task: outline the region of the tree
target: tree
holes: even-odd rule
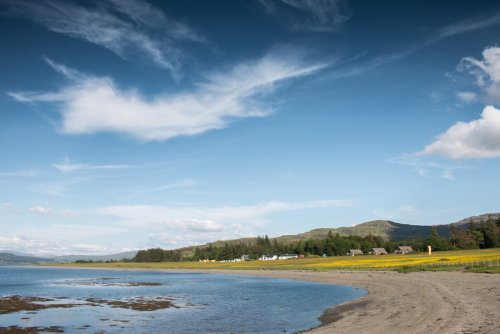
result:
[[[483,235],[483,242],[484,248],[491,248],[500,247],[500,230],[493,220],[489,214],[487,221],[483,223],[481,223],[480,229]]]
[[[328,233],[327,237],[325,240],[325,246],[324,253],[325,253],[329,256],[337,255],[335,253],[335,239],[331,230]]]
[[[431,230],[431,235],[427,240],[429,245],[430,244],[431,245],[433,250],[439,251],[443,251],[448,250],[451,248],[449,243],[447,239],[440,236],[436,227],[437,226],[433,226]]]

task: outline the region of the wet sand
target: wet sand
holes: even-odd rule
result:
[[[362,287],[368,290],[368,295],[327,310],[321,317],[322,326],[305,332],[310,334],[335,333],[368,333],[372,334],[403,333],[500,333],[500,275],[453,272],[420,272],[404,274],[393,272],[362,272],[358,271],[346,272],[270,271],[233,271],[209,270],[202,272],[274,277]]]

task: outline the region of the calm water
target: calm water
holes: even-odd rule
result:
[[[35,313],[21,312],[0,315],[0,326],[63,326],[67,333],[94,333],[100,330],[109,333],[290,333],[311,328],[319,325],[318,317],[329,307],[365,295],[365,290],[349,287],[271,278],[185,273],[170,273],[135,271],[88,270],[58,268],[0,267],[0,296],[18,295],[39,297],[58,298],[58,303],[68,303],[85,304],[85,298],[97,298],[109,300],[127,300],[131,298],[141,298],[171,297],[178,308],[171,308],[154,311],[136,311],[130,309],[84,305],[71,308],[56,308],[39,310]],[[160,286],[129,286],[134,282],[160,283]]]

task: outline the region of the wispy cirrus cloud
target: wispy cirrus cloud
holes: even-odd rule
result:
[[[153,189],[152,192],[160,192],[165,190],[182,188],[186,188],[195,186],[197,184],[196,180],[188,178],[187,178],[175,182],[166,184],[157,188]]]
[[[345,61],[342,67],[330,71],[333,78],[342,78],[360,75],[378,68],[385,65],[401,60],[422,49],[432,45],[444,39],[472,32],[478,30],[485,29],[496,25],[500,25],[500,13],[496,13],[489,17],[477,17],[471,18],[438,28],[428,29],[424,29],[425,33],[425,37],[421,41],[401,50],[383,55],[379,55],[370,59],[366,59],[367,52],[363,53]],[[500,96],[500,89],[492,89],[491,95]]]
[[[425,147],[422,151],[418,153],[419,156],[436,155],[441,155],[453,159],[488,158],[500,157],[500,110],[492,106],[486,106],[481,114],[481,118],[467,122],[458,122],[450,127],[433,142]]]
[[[293,31],[328,32],[338,31],[344,23],[348,21],[350,16],[346,0],[281,0],[277,1],[263,0],[259,0],[269,14],[280,17],[288,28]]]
[[[75,38],[81,39],[109,50],[122,58],[127,59],[130,55],[140,53],[159,67],[169,70],[174,74],[180,68],[183,51],[178,45],[178,41],[205,42],[204,38],[187,25],[168,17],[158,8],[144,1],[138,0],[127,0],[121,1],[109,0],[90,5],[85,5],[71,1],[52,0],[30,1],[21,0],[8,2],[12,13],[25,16],[41,24],[51,31]]]
[[[273,53],[258,60],[242,63],[225,72],[215,72],[207,75],[206,80],[198,84],[194,92],[161,95],[154,98],[145,98],[135,91],[125,91],[120,89],[110,77],[93,77],[86,75],[75,75],[74,71],[50,61],[50,65],[63,74],[70,72],[66,77],[70,80],[70,85],[60,91],[47,93],[15,92],[7,93],[18,102],[32,103],[39,102],[54,103],[62,116],[62,132],[70,134],[89,134],[101,132],[123,133],[145,141],[161,141],[180,136],[198,135],[210,130],[221,129],[238,119],[268,116],[273,110],[260,100],[274,90],[278,84],[295,78],[307,76],[319,71],[329,65],[323,64],[306,64],[305,61],[278,53]]]
[[[439,39],[457,35],[474,31],[490,27],[496,25],[500,24],[500,13],[496,13],[492,16],[486,17],[475,17],[464,20],[441,28],[437,31],[436,38]]]
[[[78,171],[93,170],[107,170],[126,169],[134,167],[129,165],[105,164],[101,165],[96,165],[80,163],[72,163],[67,157],[60,163],[55,163],[51,165],[58,170],[63,173],[69,173]]]
[[[433,161],[426,160],[414,154],[407,154],[402,156],[389,159],[388,162],[394,164],[410,167],[409,168],[419,175],[426,178],[435,179],[440,179],[455,180],[455,171],[468,168],[466,166],[454,164],[446,164],[440,163]]]
[[[0,177],[33,177],[37,174],[36,170],[32,170],[32,169],[29,170],[23,169],[19,170],[13,171],[6,171],[0,172]]]

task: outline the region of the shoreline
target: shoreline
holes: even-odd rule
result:
[[[324,272],[275,270],[267,270],[171,269],[115,268],[85,267],[91,269],[130,270],[168,272],[181,272],[238,275],[271,277],[359,287],[368,291],[367,295],[327,309],[319,318],[321,325],[300,333],[316,334],[333,333],[368,333],[372,334],[403,333],[500,333],[500,275],[495,274],[466,273],[453,271],[433,272],[415,272],[404,274],[396,272],[370,271],[336,271]],[[64,267],[82,269],[82,267]]]
[[[415,272],[404,274],[396,272],[362,271],[333,271],[329,272],[252,270],[246,271],[220,270],[197,270],[197,272],[284,278],[315,282],[359,287],[367,290],[368,294],[362,297],[327,309],[319,318],[321,326],[301,332],[311,334],[346,333],[368,333],[372,334],[403,333],[500,333],[500,275],[494,274],[467,273],[451,271],[447,272]],[[173,272],[180,272],[183,270],[169,270]]]

